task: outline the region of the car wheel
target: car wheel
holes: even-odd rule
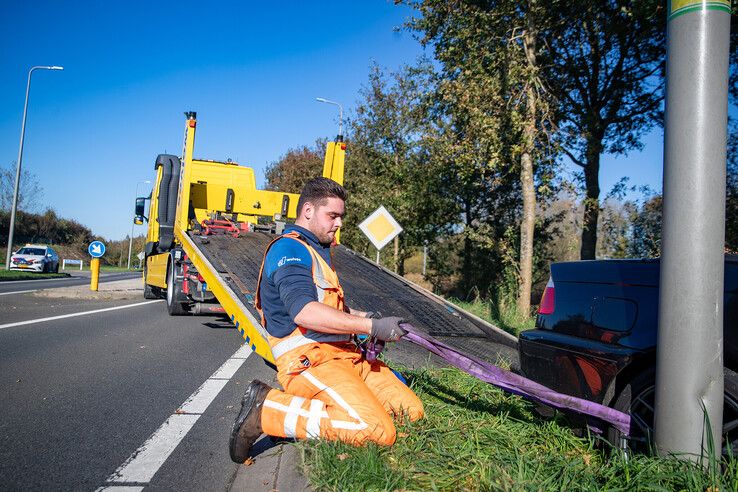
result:
[[[167,290],[166,295],[167,309],[170,315],[174,316],[187,314],[187,310],[185,308],[183,303],[176,300],[180,295],[182,286],[181,282],[176,282],[175,273],[176,266],[172,261],[167,270]]]
[[[608,440],[614,446],[627,452],[634,452],[648,454],[653,450],[653,430],[655,398],[655,369],[651,368],[636,377],[625,386],[615,402],[614,408],[630,414],[632,419],[631,435],[626,437],[614,428],[610,428],[608,432]],[[730,452],[734,457],[738,452],[738,373],[724,367],[724,396],[722,441],[722,454],[726,457]]]
[[[55,273],[59,273],[59,266],[58,261],[55,267],[54,272]]]

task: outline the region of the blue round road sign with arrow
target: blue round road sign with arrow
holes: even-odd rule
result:
[[[104,244],[100,241],[94,241],[88,245],[88,250],[89,254],[94,258],[98,258],[104,255],[106,249]]]

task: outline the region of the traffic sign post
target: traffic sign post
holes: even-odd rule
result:
[[[91,277],[90,290],[94,291],[98,290],[100,264],[99,258],[103,256],[106,249],[104,244],[100,241],[93,241],[88,247],[88,251],[92,258],[90,263],[91,271]]]
[[[376,263],[379,264],[381,249],[402,232],[402,228],[396,220],[391,215],[384,206],[381,206],[367,217],[364,221],[359,224],[360,229],[372,243],[377,250],[377,254]]]

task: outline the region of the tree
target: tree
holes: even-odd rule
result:
[[[325,150],[325,142],[319,139],[312,148],[305,146],[290,149],[277,161],[270,164],[265,171],[266,189],[290,193],[300,193],[306,181],[310,179],[321,175]]]
[[[404,231],[399,238],[399,249],[395,267],[399,274],[404,274],[404,261],[413,252],[412,248],[421,244],[425,240],[433,240],[438,232],[433,226],[443,222],[437,217],[446,210],[438,184],[441,177],[434,164],[422,150],[421,142],[427,132],[424,116],[424,98],[429,86],[429,67],[421,62],[418,67],[406,67],[396,73],[386,74],[376,65],[372,67],[367,85],[361,91],[361,98],[354,115],[349,120],[349,139],[347,147],[346,182],[350,203],[345,223],[357,224],[380,205],[384,205],[403,227]],[[356,228],[347,228],[342,240],[358,250],[368,254],[368,243]]]
[[[37,176],[24,168],[21,173],[20,186],[17,205],[17,209],[28,212],[32,212],[36,210],[41,202],[43,195],[43,191]],[[0,210],[11,210],[15,185],[16,167],[15,162],[5,167],[0,167]]]
[[[641,147],[640,137],[660,121],[663,95],[663,74],[665,54],[665,9],[662,0],[635,1],[631,0],[572,0],[548,3],[550,15],[558,17],[557,27],[542,34],[547,56],[540,64],[546,86],[558,103],[559,140],[561,147],[573,162],[583,169],[586,188],[581,248],[581,259],[594,259],[597,241],[597,228],[600,205],[599,169],[601,153],[621,154]]]
[[[518,172],[522,206],[520,213],[516,267],[518,312],[527,316],[530,310],[536,206],[535,177],[545,163],[549,162],[546,130],[550,117],[544,85],[540,79],[539,52],[546,46],[539,42],[539,33],[548,29],[547,11],[535,0],[520,2],[509,0],[448,2],[440,0],[423,0],[410,3],[423,15],[409,22],[410,28],[421,34],[421,43],[433,46],[435,55],[441,65],[442,81],[439,94],[449,119],[466,141],[473,141],[473,149],[487,149],[490,159],[484,166],[502,171],[510,168]],[[490,170],[479,169],[466,175],[481,184]],[[467,215],[471,210],[468,200],[463,202]],[[468,181],[466,188],[473,192],[474,183]],[[465,257],[470,257],[469,248],[465,247]]]

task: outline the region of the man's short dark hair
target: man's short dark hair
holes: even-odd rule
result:
[[[329,178],[321,177],[317,177],[306,182],[301,192],[297,207],[297,215],[299,216],[305,203],[309,202],[317,206],[325,205],[328,198],[338,198],[345,201],[347,197],[347,193],[344,187]]]

